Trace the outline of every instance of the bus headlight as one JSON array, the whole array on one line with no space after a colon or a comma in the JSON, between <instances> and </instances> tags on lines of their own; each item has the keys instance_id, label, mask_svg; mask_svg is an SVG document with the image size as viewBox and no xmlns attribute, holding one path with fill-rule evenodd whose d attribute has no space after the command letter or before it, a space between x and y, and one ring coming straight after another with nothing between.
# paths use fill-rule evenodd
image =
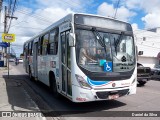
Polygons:
<instances>
[{"instance_id":1,"label":"bus headlight","mask_svg":"<svg viewBox=\"0 0 160 120\"><path fill-rule=\"evenodd\" d=\"M77 80L82 88L88 89L92 89L92 88L86 81L83 77L79 75L75 75Z\"/></svg>"},{"instance_id":2,"label":"bus headlight","mask_svg":"<svg viewBox=\"0 0 160 120\"><path fill-rule=\"evenodd\" d=\"M132 86L136 80L135 78L132 82Z\"/></svg>"}]
</instances>

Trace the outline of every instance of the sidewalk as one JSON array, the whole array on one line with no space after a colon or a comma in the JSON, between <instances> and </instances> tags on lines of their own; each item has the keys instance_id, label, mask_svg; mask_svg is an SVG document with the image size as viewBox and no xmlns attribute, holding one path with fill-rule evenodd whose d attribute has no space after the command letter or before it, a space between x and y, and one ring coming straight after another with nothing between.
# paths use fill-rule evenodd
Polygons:
<instances>
[{"instance_id":1,"label":"sidewalk","mask_svg":"<svg viewBox=\"0 0 160 120\"><path fill-rule=\"evenodd\" d=\"M2 68L0 68L0 118L4 120L4 118L8 120L9 118L7 117L1 117L2 116L6 116L5 113L2 114L2 112L5 112L7 111L12 114L17 112L21 114L20 110L21 111L23 111L27 112L26 114L34 112L39 111L40 111L38 107L34 101L31 98L28 94L21 82L20 80L12 79L14 78L9 78L7 77L8 71L6 67ZM34 119L38 120L45 119L45 117L41 117L39 116L44 116L39 112L38 113L36 117L30 117L30 119ZM10 116L10 119L14 120L23 119L29 119L26 117L27 118L17 117L19 118L15 117L11 118ZM16 69L14 69L11 65L10 68L10 72L15 73L16 73ZM18 114L13 114L16 115Z\"/></svg>"}]
</instances>

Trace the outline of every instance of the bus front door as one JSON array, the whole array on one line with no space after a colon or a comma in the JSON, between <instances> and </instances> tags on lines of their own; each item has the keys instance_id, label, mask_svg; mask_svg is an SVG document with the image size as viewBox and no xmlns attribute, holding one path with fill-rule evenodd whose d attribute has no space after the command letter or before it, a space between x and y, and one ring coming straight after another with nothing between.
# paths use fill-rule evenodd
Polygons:
<instances>
[{"instance_id":1,"label":"bus front door","mask_svg":"<svg viewBox=\"0 0 160 120\"><path fill-rule=\"evenodd\" d=\"M71 48L69 46L69 31L64 31L66 32L61 33L61 64L62 62L61 67L62 74L61 72L62 84L62 93L70 97L71 95L72 97L72 90L71 75L71 59L70 61L71 55Z\"/></svg>"}]
</instances>

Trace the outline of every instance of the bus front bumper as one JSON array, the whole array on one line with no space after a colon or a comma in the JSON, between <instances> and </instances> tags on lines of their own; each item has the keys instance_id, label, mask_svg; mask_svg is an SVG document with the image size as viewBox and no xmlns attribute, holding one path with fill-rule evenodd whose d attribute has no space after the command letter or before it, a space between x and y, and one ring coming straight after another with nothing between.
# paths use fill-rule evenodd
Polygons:
<instances>
[{"instance_id":1,"label":"bus front bumper","mask_svg":"<svg viewBox=\"0 0 160 120\"><path fill-rule=\"evenodd\" d=\"M116 99L120 97L132 94L135 94L136 93L136 89L135 86L126 87L122 88L108 89L99 90L91 89L85 89L78 86L74 86L74 84L72 87L74 91L73 90L72 96L73 94L72 101L75 102L85 102L96 101L107 100Z\"/></svg>"}]
</instances>

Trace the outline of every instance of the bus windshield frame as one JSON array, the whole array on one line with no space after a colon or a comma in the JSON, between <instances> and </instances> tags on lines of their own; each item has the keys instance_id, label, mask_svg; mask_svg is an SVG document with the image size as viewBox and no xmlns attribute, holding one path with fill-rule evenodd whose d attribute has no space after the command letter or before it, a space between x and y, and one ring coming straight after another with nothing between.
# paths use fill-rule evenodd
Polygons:
<instances>
[{"instance_id":1,"label":"bus windshield frame","mask_svg":"<svg viewBox=\"0 0 160 120\"><path fill-rule=\"evenodd\" d=\"M92 28L86 29L86 25L83 29L83 25L80 25L80 28L76 27L75 31L76 35L76 59L78 66L80 66L82 68L88 70L86 71L94 72L98 73L98 72L102 73L107 72L127 72L133 70L135 67L136 62L135 53L135 47L134 43L133 34L125 34L125 32L124 31L122 35L120 31L119 33L110 32L103 30L97 29L96 33L94 32ZM105 62L109 63L108 62L112 63L111 70L112 71L106 71L105 72L104 67L102 64ZM87 52L90 57L88 58L86 56ZM84 61L86 59L89 59L88 62Z\"/></svg>"}]
</instances>

